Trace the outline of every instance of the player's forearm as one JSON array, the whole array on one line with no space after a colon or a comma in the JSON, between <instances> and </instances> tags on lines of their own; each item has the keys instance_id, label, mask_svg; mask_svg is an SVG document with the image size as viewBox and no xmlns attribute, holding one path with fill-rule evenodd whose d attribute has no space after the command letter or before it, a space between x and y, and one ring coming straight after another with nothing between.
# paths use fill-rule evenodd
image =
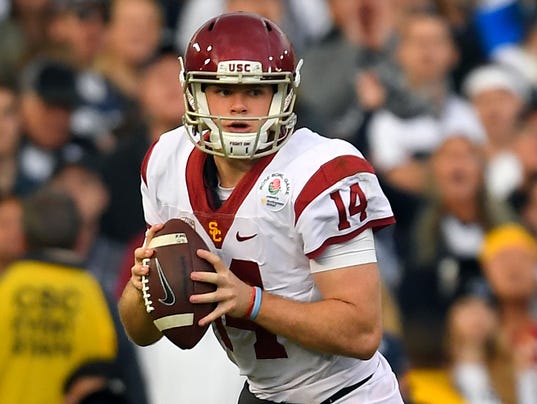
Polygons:
<instances>
[{"instance_id":1,"label":"player's forearm","mask_svg":"<svg viewBox=\"0 0 537 404\"><path fill-rule=\"evenodd\" d=\"M354 357L365 360L370 358L379 347L382 331L380 315L368 315L360 316L356 307L350 303L334 299L329 299L311 303L304 303L287 300L278 296L263 292L263 301L256 322L271 332L288 338L305 347L312 350Z\"/></svg>"},{"instance_id":2,"label":"player's forearm","mask_svg":"<svg viewBox=\"0 0 537 404\"><path fill-rule=\"evenodd\" d=\"M127 334L132 341L138 345L143 346L149 345L159 340L163 336L160 332L154 325L152 320L145 310L140 292L133 286L131 282L128 282L119 301L118 306L120 317Z\"/></svg>"}]
</instances>

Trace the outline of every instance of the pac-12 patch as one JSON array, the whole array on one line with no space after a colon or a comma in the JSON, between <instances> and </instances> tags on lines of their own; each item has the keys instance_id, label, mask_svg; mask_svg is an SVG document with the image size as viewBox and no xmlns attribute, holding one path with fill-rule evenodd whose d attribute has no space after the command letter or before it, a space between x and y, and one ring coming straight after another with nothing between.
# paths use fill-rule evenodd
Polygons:
<instances>
[{"instance_id":1,"label":"pac-12 patch","mask_svg":"<svg viewBox=\"0 0 537 404\"><path fill-rule=\"evenodd\" d=\"M273 173L262 180L258 189L258 195L262 204L273 211L281 210L287 203L289 201L291 188L289 179L284 176L284 174L278 173Z\"/></svg>"}]
</instances>

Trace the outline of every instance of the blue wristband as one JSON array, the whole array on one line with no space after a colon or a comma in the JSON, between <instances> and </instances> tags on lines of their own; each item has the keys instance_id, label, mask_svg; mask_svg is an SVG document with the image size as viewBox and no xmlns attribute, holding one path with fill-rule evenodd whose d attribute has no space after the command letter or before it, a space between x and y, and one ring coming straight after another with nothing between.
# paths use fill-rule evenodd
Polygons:
<instances>
[{"instance_id":1,"label":"blue wristband","mask_svg":"<svg viewBox=\"0 0 537 404\"><path fill-rule=\"evenodd\" d=\"M262 290L261 288L256 286L255 289L255 298L253 308L249 318L250 318L251 321L255 320L259 312L262 300Z\"/></svg>"}]
</instances>

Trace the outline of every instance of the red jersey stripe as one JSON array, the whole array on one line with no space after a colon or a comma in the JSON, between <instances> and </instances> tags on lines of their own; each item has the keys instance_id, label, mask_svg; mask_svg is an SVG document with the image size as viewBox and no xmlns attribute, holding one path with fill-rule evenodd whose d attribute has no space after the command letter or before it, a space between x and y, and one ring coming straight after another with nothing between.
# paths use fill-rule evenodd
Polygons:
<instances>
[{"instance_id":1,"label":"red jersey stripe","mask_svg":"<svg viewBox=\"0 0 537 404\"><path fill-rule=\"evenodd\" d=\"M329 161L321 166L310 178L301 191L296 200L294 208L295 212L295 225L306 207L317 197L328 188L344 178L363 172L374 174L374 170L370 163L359 157L351 155L343 155Z\"/></svg>"}]
</instances>

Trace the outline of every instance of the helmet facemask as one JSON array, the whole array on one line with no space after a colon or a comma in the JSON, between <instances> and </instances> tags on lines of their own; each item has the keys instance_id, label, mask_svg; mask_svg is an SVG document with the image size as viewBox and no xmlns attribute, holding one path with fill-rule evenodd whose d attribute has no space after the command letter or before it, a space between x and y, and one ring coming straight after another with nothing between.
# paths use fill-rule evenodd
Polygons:
<instances>
[{"instance_id":1,"label":"helmet facemask","mask_svg":"<svg viewBox=\"0 0 537 404\"><path fill-rule=\"evenodd\" d=\"M303 61L298 62L295 72L263 72L260 62L242 61L224 61L219 63L217 72L185 71L182 59L181 61L181 81L183 86L185 105L185 113L183 121L189 137L198 148L207 153L228 158L241 159L250 159L257 158L271 154L279 150L292 134L296 121L296 116L293 111L297 88L300 82L299 70ZM244 85L252 84L261 85L272 85L276 90L273 95L268 114L264 116L219 116L210 114L204 87L211 84L221 84ZM257 132L239 133L225 131L223 127L223 121L242 121L259 121ZM243 66L247 71L233 71L238 70L237 66Z\"/></svg>"}]
</instances>

